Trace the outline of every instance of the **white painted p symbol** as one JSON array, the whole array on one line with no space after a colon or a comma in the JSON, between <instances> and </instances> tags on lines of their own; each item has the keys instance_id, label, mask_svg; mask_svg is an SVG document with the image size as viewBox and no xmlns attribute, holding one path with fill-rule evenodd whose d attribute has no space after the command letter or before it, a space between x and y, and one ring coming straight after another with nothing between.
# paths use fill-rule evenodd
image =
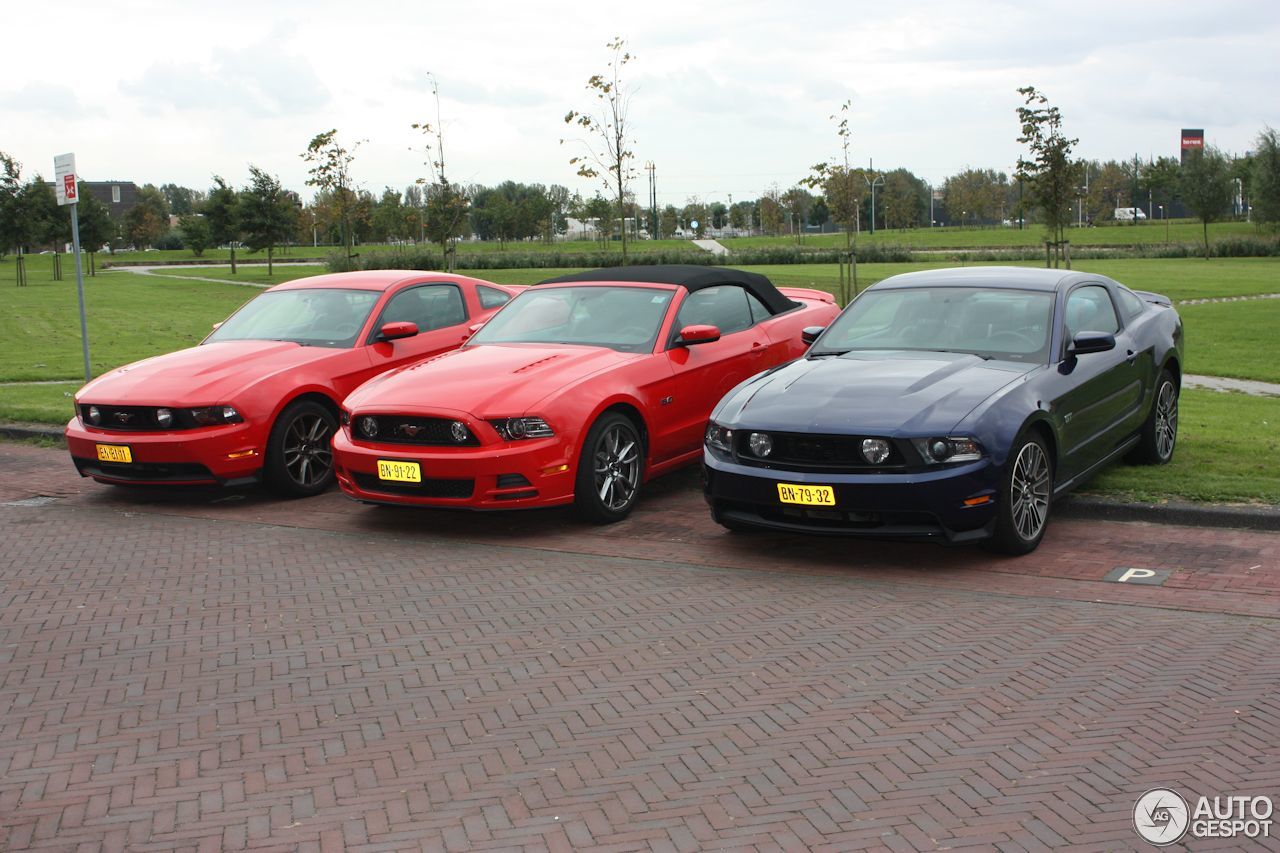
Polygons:
<instances>
[{"instance_id":1,"label":"white painted p symbol","mask_svg":"<svg viewBox=\"0 0 1280 853\"><path fill-rule=\"evenodd\" d=\"M1117 578L1117 582L1125 583L1134 580L1144 580L1152 578L1156 576L1155 570L1140 568L1128 568Z\"/></svg>"}]
</instances>

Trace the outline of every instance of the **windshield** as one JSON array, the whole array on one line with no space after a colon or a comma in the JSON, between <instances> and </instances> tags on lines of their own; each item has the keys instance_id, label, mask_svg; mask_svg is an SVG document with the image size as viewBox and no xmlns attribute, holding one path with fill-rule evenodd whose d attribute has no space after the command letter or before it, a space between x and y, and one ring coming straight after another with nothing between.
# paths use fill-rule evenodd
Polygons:
<instances>
[{"instance_id":1,"label":"windshield","mask_svg":"<svg viewBox=\"0 0 1280 853\"><path fill-rule=\"evenodd\" d=\"M290 341L305 345L344 348L352 346L379 296L377 291L311 288L307 289L272 291L261 294L242 307L207 338L205 343L238 340L275 340Z\"/></svg>"},{"instance_id":2,"label":"windshield","mask_svg":"<svg viewBox=\"0 0 1280 853\"><path fill-rule=\"evenodd\" d=\"M647 352L652 350L673 294L671 290L633 286L604 287L592 286L539 287L521 293L488 321L467 345L502 343L557 343L606 347L624 352Z\"/></svg>"},{"instance_id":3,"label":"windshield","mask_svg":"<svg viewBox=\"0 0 1280 853\"><path fill-rule=\"evenodd\" d=\"M810 356L831 355L857 350L910 350L972 353L986 358L1021 361L1044 361L1047 357L1054 294L1045 292L957 287L920 288L866 291L836 319L810 352Z\"/></svg>"}]
</instances>

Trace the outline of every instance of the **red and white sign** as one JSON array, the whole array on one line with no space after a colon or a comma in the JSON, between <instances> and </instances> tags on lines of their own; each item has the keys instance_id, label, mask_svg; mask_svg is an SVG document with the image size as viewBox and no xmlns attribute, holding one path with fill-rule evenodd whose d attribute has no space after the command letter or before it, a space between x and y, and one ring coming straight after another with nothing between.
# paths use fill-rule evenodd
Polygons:
<instances>
[{"instance_id":1,"label":"red and white sign","mask_svg":"<svg viewBox=\"0 0 1280 853\"><path fill-rule=\"evenodd\" d=\"M54 160L55 170L55 191L59 205L76 204L78 200L77 183L74 154L69 153L55 156Z\"/></svg>"}]
</instances>

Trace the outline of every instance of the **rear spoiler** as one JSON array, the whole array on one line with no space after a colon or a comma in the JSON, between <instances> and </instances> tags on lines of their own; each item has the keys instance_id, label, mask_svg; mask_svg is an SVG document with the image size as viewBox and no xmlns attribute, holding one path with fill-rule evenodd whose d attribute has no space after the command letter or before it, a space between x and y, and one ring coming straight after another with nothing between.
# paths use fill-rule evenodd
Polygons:
<instances>
[{"instance_id":1,"label":"rear spoiler","mask_svg":"<svg viewBox=\"0 0 1280 853\"><path fill-rule=\"evenodd\" d=\"M1133 292L1144 301L1167 307L1172 307L1172 303L1169 297L1151 292L1139 290Z\"/></svg>"},{"instance_id":2,"label":"rear spoiler","mask_svg":"<svg viewBox=\"0 0 1280 853\"><path fill-rule=\"evenodd\" d=\"M789 298L793 299L807 299L835 304L835 298L831 293L820 290L808 288L786 287L779 287L778 291Z\"/></svg>"}]
</instances>

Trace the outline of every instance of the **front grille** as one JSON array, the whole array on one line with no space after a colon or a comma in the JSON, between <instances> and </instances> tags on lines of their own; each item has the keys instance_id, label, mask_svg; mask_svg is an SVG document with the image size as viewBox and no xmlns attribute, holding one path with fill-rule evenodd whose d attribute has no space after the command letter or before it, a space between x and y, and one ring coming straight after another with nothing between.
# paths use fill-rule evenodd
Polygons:
<instances>
[{"instance_id":1,"label":"front grille","mask_svg":"<svg viewBox=\"0 0 1280 853\"><path fill-rule=\"evenodd\" d=\"M156 422L156 407L130 406L117 406L101 404L94 404L99 411L99 421L95 424L89 418L90 404L82 404L79 408L82 423L91 427L108 431L126 431L130 432L151 431L169 431L194 428L196 425L183 410L171 408L173 421L168 427L163 427Z\"/></svg>"},{"instance_id":2,"label":"front grille","mask_svg":"<svg viewBox=\"0 0 1280 853\"><path fill-rule=\"evenodd\" d=\"M407 495L426 498L444 498L461 499L470 498L474 491L474 479L425 479L418 483L408 483L382 480L375 475L356 472L354 478L358 486L365 491Z\"/></svg>"},{"instance_id":3,"label":"front grille","mask_svg":"<svg viewBox=\"0 0 1280 853\"><path fill-rule=\"evenodd\" d=\"M773 449L768 457L760 458L751 453L748 443L751 430L739 429L734 432L736 455L740 463L797 470L839 471L849 473L870 473L903 470L906 466L903 447L897 442L890 439L890 456L880 465L870 465L861 454L861 443L866 438L878 438L878 436L813 435L800 433L769 433L773 440Z\"/></svg>"},{"instance_id":4,"label":"front grille","mask_svg":"<svg viewBox=\"0 0 1280 853\"><path fill-rule=\"evenodd\" d=\"M498 475L496 479L496 487L500 489L514 488L531 486L531 483L522 474L516 473Z\"/></svg>"},{"instance_id":5,"label":"front grille","mask_svg":"<svg viewBox=\"0 0 1280 853\"><path fill-rule=\"evenodd\" d=\"M450 434L454 419L389 415L360 415L352 420L353 434L357 440L383 443L442 446L477 446L481 443L468 428L466 440L459 442ZM364 428L363 422L366 417L372 417L377 423L377 435L370 436Z\"/></svg>"}]
</instances>

